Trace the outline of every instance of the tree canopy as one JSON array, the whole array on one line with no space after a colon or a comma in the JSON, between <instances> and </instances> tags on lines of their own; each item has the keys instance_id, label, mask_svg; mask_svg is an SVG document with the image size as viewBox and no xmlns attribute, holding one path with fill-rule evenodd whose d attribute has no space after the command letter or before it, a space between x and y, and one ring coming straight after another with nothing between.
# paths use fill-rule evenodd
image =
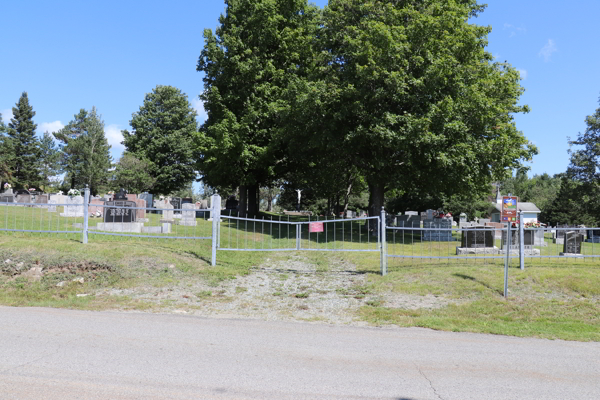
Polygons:
<instances>
[{"instance_id":1,"label":"tree canopy","mask_svg":"<svg viewBox=\"0 0 600 400\"><path fill-rule=\"evenodd\" d=\"M95 195L99 192L100 187L108 184L109 175L112 159L110 155L110 146L107 141L104 130L104 123L94 107L89 112L83 109L60 131L52 134L59 140L62 154L61 163L67 175L65 180L70 183L70 188L80 188L88 184L91 194Z\"/></svg>"},{"instance_id":2,"label":"tree canopy","mask_svg":"<svg viewBox=\"0 0 600 400\"><path fill-rule=\"evenodd\" d=\"M579 133L577 139L568 141L570 146L584 146L570 151L570 164L565 174L562 175L560 190L554 202L542 213L545 220L553 224L583 224L599 226L600 220L600 108L597 108L594 113L586 117L585 122L587 127L584 133Z\"/></svg>"},{"instance_id":3,"label":"tree canopy","mask_svg":"<svg viewBox=\"0 0 600 400\"><path fill-rule=\"evenodd\" d=\"M157 194L162 194L166 195L189 185L197 176L195 166L196 155L193 138L197 135L196 112L191 106L185 94L175 87L159 85L146 95L143 103L138 112L134 113L130 122L132 133L126 130L122 131L124 139L123 143L128 153L148 163L148 172L157 180L152 189Z\"/></svg>"},{"instance_id":4,"label":"tree canopy","mask_svg":"<svg viewBox=\"0 0 600 400\"><path fill-rule=\"evenodd\" d=\"M306 76L308 64L312 59L313 43L319 22L319 9L305 0L228 0L225 14L219 18L220 24L214 34L209 28L204 31L205 44L198 61L197 70L204 72L204 91L200 97L204 102L208 117L201 130L198 142L201 154L198 165L204 181L211 186L224 188L240 186L243 193L248 186L249 212L257 212L256 195L259 184L270 184L276 177L274 168L283 155L273 139L281 125L281 113L285 99L283 93L293 76ZM242 192L242 204L246 197Z\"/></svg>"},{"instance_id":5,"label":"tree canopy","mask_svg":"<svg viewBox=\"0 0 600 400\"><path fill-rule=\"evenodd\" d=\"M29 102L27 92L23 92L15 106L12 109L13 117L9 123L7 132L15 155L12 165L12 178L18 187L39 186L41 180L38 167L40 151L39 148L39 142L35 134L37 126L33 121L33 118L36 114Z\"/></svg>"}]
</instances>

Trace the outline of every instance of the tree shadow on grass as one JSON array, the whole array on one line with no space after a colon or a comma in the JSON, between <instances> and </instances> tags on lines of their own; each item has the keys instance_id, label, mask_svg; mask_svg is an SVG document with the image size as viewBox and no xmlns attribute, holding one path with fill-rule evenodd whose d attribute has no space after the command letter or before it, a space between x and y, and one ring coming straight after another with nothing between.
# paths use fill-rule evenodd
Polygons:
<instances>
[{"instance_id":1,"label":"tree shadow on grass","mask_svg":"<svg viewBox=\"0 0 600 400\"><path fill-rule=\"evenodd\" d=\"M466 280L470 280L477 283L502 296L504 295L502 291L492 287L488 284L477 279L471 276L462 274L460 273L453 273L452 275Z\"/></svg>"}]
</instances>

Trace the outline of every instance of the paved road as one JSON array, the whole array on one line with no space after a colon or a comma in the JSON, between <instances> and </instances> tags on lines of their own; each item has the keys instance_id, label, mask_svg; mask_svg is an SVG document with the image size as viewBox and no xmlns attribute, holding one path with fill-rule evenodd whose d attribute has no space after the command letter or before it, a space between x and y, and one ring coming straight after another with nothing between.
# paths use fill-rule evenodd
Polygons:
<instances>
[{"instance_id":1,"label":"paved road","mask_svg":"<svg viewBox=\"0 0 600 400\"><path fill-rule=\"evenodd\" d=\"M423 329L365 328L227 319L211 319L191 316L106 312L89 312L53 309L0 307L0 399L222 399L445 399L600 399L600 343L585 343L528 339L476 334L439 332Z\"/></svg>"}]
</instances>

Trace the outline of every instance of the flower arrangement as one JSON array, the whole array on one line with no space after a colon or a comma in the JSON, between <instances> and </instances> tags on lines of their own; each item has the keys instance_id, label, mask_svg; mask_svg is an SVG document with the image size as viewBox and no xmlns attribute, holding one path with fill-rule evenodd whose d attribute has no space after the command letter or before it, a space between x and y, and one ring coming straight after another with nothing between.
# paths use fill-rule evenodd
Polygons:
<instances>
[{"instance_id":1,"label":"flower arrangement","mask_svg":"<svg viewBox=\"0 0 600 400\"><path fill-rule=\"evenodd\" d=\"M109 195L113 195L116 193L114 191L110 191L106 193Z\"/></svg>"},{"instance_id":2,"label":"flower arrangement","mask_svg":"<svg viewBox=\"0 0 600 400\"><path fill-rule=\"evenodd\" d=\"M7 190L11 188L12 187L7 181L4 185L4 189Z\"/></svg>"},{"instance_id":3,"label":"flower arrangement","mask_svg":"<svg viewBox=\"0 0 600 400\"><path fill-rule=\"evenodd\" d=\"M28 190L29 192L33 192L37 189L33 188L29 188Z\"/></svg>"},{"instance_id":4,"label":"flower arrangement","mask_svg":"<svg viewBox=\"0 0 600 400\"><path fill-rule=\"evenodd\" d=\"M67 194L71 197L80 196L81 194L79 190L77 189L70 189Z\"/></svg>"},{"instance_id":5,"label":"flower arrangement","mask_svg":"<svg viewBox=\"0 0 600 400\"><path fill-rule=\"evenodd\" d=\"M57 193L57 195L62 195L63 193L60 189Z\"/></svg>"}]
</instances>

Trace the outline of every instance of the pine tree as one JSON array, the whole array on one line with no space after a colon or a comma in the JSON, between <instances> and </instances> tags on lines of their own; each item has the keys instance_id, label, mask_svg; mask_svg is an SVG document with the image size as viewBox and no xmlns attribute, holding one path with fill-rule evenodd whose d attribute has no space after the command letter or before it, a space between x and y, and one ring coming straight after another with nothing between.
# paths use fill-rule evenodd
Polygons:
<instances>
[{"instance_id":1,"label":"pine tree","mask_svg":"<svg viewBox=\"0 0 600 400\"><path fill-rule=\"evenodd\" d=\"M45 192L50 183L49 178L60 174L62 169L60 165L60 153L50 133L45 132L40 142L40 172Z\"/></svg>"},{"instance_id":2,"label":"pine tree","mask_svg":"<svg viewBox=\"0 0 600 400\"><path fill-rule=\"evenodd\" d=\"M12 108L13 116L8 126L8 134L11 138L14 149L15 158L13 174L13 178L16 183L17 187L26 187L39 185L41 179L38 171L40 150L39 145L39 141L35 135L35 131L38 125L33 122L35 113L29 103L27 92L23 92L15 107Z\"/></svg>"},{"instance_id":3,"label":"pine tree","mask_svg":"<svg viewBox=\"0 0 600 400\"><path fill-rule=\"evenodd\" d=\"M85 185L88 185L92 194L97 194L100 187L107 184L112 160L110 153L110 147L104 134L104 123L94 107L90 112L82 109L68 125L54 135L61 143L62 158L61 163L67 174L66 180L70 180L70 188L81 188Z\"/></svg>"},{"instance_id":4,"label":"pine tree","mask_svg":"<svg viewBox=\"0 0 600 400\"><path fill-rule=\"evenodd\" d=\"M7 128L2 119L2 115L0 113L0 185L0 189L3 189L5 183L12 183L12 174L14 167L15 155L11 137L6 136Z\"/></svg>"}]
</instances>

